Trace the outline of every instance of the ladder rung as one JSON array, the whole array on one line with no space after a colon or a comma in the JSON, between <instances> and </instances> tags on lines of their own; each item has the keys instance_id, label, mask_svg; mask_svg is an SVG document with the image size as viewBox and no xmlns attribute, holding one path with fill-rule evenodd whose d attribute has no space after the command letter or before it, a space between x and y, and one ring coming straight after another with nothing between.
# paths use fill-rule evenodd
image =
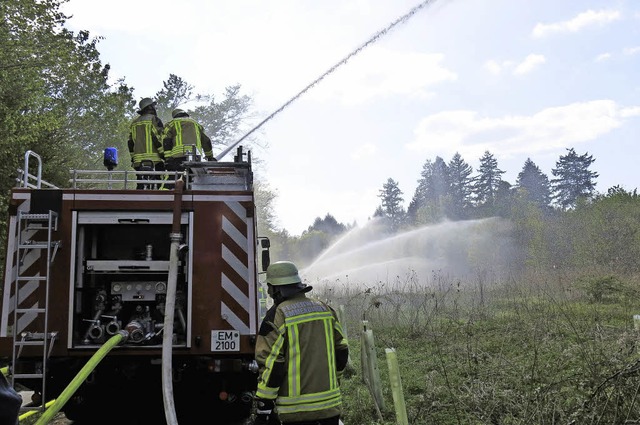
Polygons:
<instances>
[{"instance_id":1,"label":"ladder rung","mask_svg":"<svg viewBox=\"0 0 640 425\"><path fill-rule=\"evenodd\" d=\"M39 281L45 281L47 280L47 276L21 276L17 277L18 282L19 281L34 281L32 280Z\"/></svg>"},{"instance_id":2,"label":"ladder rung","mask_svg":"<svg viewBox=\"0 0 640 425\"><path fill-rule=\"evenodd\" d=\"M18 373L11 375L15 378L42 378L43 376L43 374L42 373L36 374L30 374L24 373L26 374L20 374Z\"/></svg>"},{"instance_id":3,"label":"ladder rung","mask_svg":"<svg viewBox=\"0 0 640 425\"><path fill-rule=\"evenodd\" d=\"M44 308L19 308L15 310L18 313L43 313L47 310Z\"/></svg>"},{"instance_id":4,"label":"ladder rung","mask_svg":"<svg viewBox=\"0 0 640 425\"><path fill-rule=\"evenodd\" d=\"M49 214L22 214L21 217L22 219L35 221L40 220L49 220Z\"/></svg>"},{"instance_id":5,"label":"ladder rung","mask_svg":"<svg viewBox=\"0 0 640 425\"><path fill-rule=\"evenodd\" d=\"M44 339L45 334L42 332L23 332L22 334L21 332L21 337L25 338L28 340L40 340ZM48 334L48 338L52 338L56 336L58 332L51 332Z\"/></svg>"},{"instance_id":6,"label":"ladder rung","mask_svg":"<svg viewBox=\"0 0 640 425\"><path fill-rule=\"evenodd\" d=\"M31 243L29 244L20 244L19 243L18 248L23 249L45 249L49 247L50 245L46 243Z\"/></svg>"},{"instance_id":7,"label":"ladder rung","mask_svg":"<svg viewBox=\"0 0 640 425\"><path fill-rule=\"evenodd\" d=\"M44 224L29 224L24 227L23 226L23 230L46 230L50 227Z\"/></svg>"},{"instance_id":8,"label":"ladder rung","mask_svg":"<svg viewBox=\"0 0 640 425\"><path fill-rule=\"evenodd\" d=\"M16 340L15 345L28 346L40 346L44 345L44 341L42 340L29 340L27 341L17 341Z\"/></svg>"}]
</instances>

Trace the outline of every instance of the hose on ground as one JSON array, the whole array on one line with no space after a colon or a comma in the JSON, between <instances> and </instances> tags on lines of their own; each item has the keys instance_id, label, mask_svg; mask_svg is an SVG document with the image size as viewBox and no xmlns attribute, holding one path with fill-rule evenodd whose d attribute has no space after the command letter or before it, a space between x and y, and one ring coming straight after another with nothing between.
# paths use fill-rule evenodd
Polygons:
<instances>
[{"instance_id":1,"label":"hose on ground","mask_svg":"<svg viewBox=\"0 0 640 425\"><path fill-rule=\"evenodd\" d=\"M123 330L111 337L89 360L62 392L52 405L42 414L35 425L44 425L48 424L82 384L100 362L114 347L127 340L129 333Z\"/></svg>"}]
</instances>

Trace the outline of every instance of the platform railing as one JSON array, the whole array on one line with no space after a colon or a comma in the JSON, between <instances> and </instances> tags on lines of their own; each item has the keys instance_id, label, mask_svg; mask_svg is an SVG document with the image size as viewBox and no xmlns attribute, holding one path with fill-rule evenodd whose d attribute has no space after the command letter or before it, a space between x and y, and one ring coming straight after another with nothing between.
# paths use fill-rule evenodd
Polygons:
<instances>
[{"instance_id":1,"label":"platform railing","mask_svg":"<svg viewBox=\"0 0 640 425\"><path fill-rule=\"evenodd\" d=\"M176 181L180 179L185 173L184 171L147 171L125 170L121 171L95 170L70 170L72 176L69 180L72 189L135 189L140 186L144 186L148 189L158 189L173 188Z\"/></svg>"}]
</instances>

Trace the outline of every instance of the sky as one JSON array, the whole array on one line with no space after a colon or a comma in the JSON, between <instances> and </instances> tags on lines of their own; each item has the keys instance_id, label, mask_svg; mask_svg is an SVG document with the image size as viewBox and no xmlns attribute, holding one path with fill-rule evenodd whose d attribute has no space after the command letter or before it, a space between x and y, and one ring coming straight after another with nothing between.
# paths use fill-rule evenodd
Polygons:
<instances>
[{"instance_id":1,"label":"sky","mask_svg":"<svg viewBox=\"0 0 640 425\"><path fill-rule=\"evenodd\" d=\"M155 94L172 73L191 84L197 93L221 96L225 87L240 83L243 93L253 98L254 121L247 122L241 137L386 27L419 5L425 6L349 58L254 132L258 142L251 146L255 174L277 194L274 207L278 227L296 236L328 213L343 224L365 225L380 203L379 192L390 177L402 191L405 209L410 204L424 163L439 156L448 162L456 152L476 171L484 151L493 153L506 181L514 184L528 157L550 178L560 156L573 147L578 155L591 154L599 193L617 184L630 191L638 187L637 163L640 151L640 2L629 0L413 0L194 0L141 2L117 0L69 0L61 9L70 16L66 27L103 37L97 45L103 62L111 65L112 78L124 78L138 100Z\"/></svg>"}]
</instances>

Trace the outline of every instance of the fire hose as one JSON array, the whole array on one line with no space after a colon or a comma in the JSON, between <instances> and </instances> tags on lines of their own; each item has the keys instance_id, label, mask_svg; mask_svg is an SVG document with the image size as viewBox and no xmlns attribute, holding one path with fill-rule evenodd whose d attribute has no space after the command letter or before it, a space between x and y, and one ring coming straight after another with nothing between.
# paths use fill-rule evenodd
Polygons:
<instances>
[{"instance_id":1,"label":"fire hose","mask_svg":"<svg viewBox=\"0 0 640 425\"><path fill-rule=\"evenodd\" d=\"M123 330L110 338L89 360L62 392L60 395L47 410L45 410L36 423L36 425L45 425L49 423L58 412L66 403L100 362L113 348L127 340L129 335L127 331Z\"/></svg>"},{"instance_id":2,"label":"fire hose","mask_svg":"<svg viewBox=\"0 0 640 425\"><path fill-rule=\"evenodd\" d=\"M165 416L167 425L178 425L174 402L172 379L172 360L173 338L173 329L175 302L177 282L177 276L179 249L182 237L181 230L181 212L182 192L184 185L183 179L176 180L172 230L170 235L171 241L169 269L167 287L163 333L162 358L162 382L163 398L165 409Z\"/></svg>"}]
</instances>

